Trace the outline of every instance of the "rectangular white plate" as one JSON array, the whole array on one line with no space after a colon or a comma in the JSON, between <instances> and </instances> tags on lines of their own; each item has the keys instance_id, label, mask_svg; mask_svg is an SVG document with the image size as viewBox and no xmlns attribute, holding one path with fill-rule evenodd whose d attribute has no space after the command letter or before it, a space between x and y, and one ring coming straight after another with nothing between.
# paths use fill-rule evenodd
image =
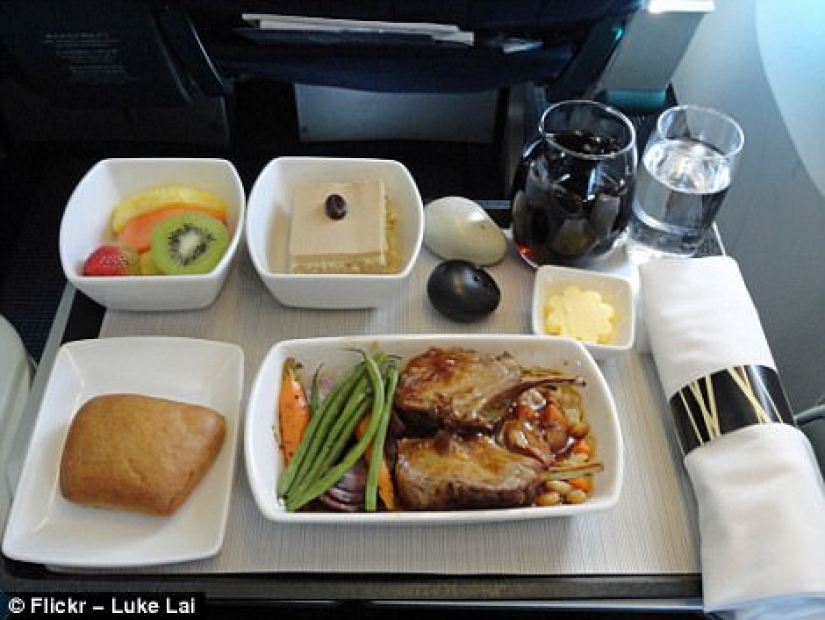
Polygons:
<instances>
[{"instance_id":1,"label":"rectangular white plate","mask_svg":"<svg viewBox=\"0 0 825 620\"><path fill-rule=\"evenodd\" d=\"M404 335L400 336L363 336L320 338L284 341L270 349L256 375L248 402L244 441L247 472L256 503L266 518L279 522L354 524L436 524L499 521L567 516L611 508L618 501L623 479L623 444L616 406L608 385L593 358L581 344L571 339L522 335L507 336L489 335ZM273 429L277 427L275 416L283 362L288 357L295 357L311 375L321 363L326 370L344 369L357 362L358 356L354 349L381 350L407 359L431 346L460 346L494 354L509 351L522 366L537 366L556 369L584 377L588 384L582 390L586 413L598 445L597 455L604 464L604 471L596 475L594 494L584 504L485 510L415 512L409 511L358 513L287 512L276 496L276 485L282 469L282 459Z\"/></svg>"},{"instance_id":2,"label":"rectangular white plate","mask_svg":"<svg viewBox=\"0 0 825 620\"><path fill-rule=\"evenodd\" d=\"M161 337L128 337L70 342L59 350L43 396L10 513L3 542L3 553L13 559L69 567L123 567L181 562L215 555L223 543L234 471L243 384L243 351L235 345L187 338ZM154 517L123 511L87 507L67 501L59 491L59 470L63 444L72 416L87 399L98 394L129 392L161 397L212 407L227 419L226 439L218 457L186 502L171 517Z\"/></svg>"}]
</instances>

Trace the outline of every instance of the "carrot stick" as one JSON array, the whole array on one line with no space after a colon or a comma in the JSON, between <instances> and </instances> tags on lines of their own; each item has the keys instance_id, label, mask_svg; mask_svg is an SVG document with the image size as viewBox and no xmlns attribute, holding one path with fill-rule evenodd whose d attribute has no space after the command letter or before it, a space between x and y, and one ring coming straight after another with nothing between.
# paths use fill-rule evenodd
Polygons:
<instances>
[{"instance_id":1,"label":"carrot stick","mask_svg":"<svg viewBox=\"0 0 825 620\"><path fill-rule=\"evenodd\" d=\"M557 403L551 401L546 404L543 420L546 424L557 424L566 428L570 425L569 420Z\"/></svg>"},{"instance_id":2,"label":"carrot stick","mask_svg":"<svg viewBox=\"0 0 825 620\"><path fill-rule=\"evenodd\" d=\"M589 493L592 489L592 479L587 477L577 477L568 479L567 482L573 487Z\"/></svg>"},{"instance_id":3,"label":"carrot stick","mask_svg":"<svg viewBox=\"0 0 825 620\"><path fill-rule=\"evenodd\" d=\"M395 497L395 489L393 479L386 458L382 458L378 474L378 494L386 509L390 511L395 510L396 506ZM356 438L360 438L364 434L368 426L371 415L369 412L361 420L355 431ZM373 445L371 441L365 452L365 461L370 464L373 453Z\"/></svg>"},{"instance_id":4,"label":"carrot stick","mask_svg":"<svg viewBox=\"0 0 825 620\"><path fill-rule=\"evenodd\" d=\"M310 417L310 407L303 386L297 376L297 363L295 359L289 358L284 362L278 407L280 434L280 447L286 463L289 463L299 446L309 423Z\"/></svg>"},{"instance_id":5,"label":"carrot stick","mask_svg":"<svg viewBox=\"0 0 825 620\"><path fill-rule=\"evenodd\" d=\"M578 440L573 444L572 449L573 453L590 455L592 453L592 449L591 445L587 442L586 437Z\"/></svg>"}]
</instances>

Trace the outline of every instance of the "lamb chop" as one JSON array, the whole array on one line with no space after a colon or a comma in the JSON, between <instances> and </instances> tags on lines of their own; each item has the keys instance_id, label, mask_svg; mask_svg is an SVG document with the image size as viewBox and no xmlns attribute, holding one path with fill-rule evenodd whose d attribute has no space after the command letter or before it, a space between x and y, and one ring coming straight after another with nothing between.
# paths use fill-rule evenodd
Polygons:
<instances>
[{"instance_id":1,"label":"lamb chop","mask_svg":"<svg viewBox=\"0 0 825 620\"><path fill-rule=\"evenodd\" d=\"M579 378L555 373L535 375L525 372L510 353L506 352L494 356L469 349L433 347L408 361L401 374L395 396L395 407L408 423L431 432L441 427L459 432L492 432L507 414L515 397L524 390L537 385L555 382L579 382Z\"/></svg>"},{"instance_id":2,"label":"lamb chop","mask_svg":"<svg viewBox=\"0 0 825 620\"><path fill-rule=\"evenodd\" d=\"M542 467L538 461L500 447L490 437L481 435L463 436L441 431L431 438L405 438L400 441L395 469L396 490L403 506L410 510L453 510L526 506L533 502Z\"/></svg>"}]
</instances>

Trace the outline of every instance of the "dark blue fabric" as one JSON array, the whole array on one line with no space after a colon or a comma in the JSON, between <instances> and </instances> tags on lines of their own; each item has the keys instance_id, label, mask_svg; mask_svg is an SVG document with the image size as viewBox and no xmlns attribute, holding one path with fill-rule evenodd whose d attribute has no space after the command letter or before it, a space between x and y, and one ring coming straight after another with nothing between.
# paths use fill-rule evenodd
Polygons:
<instances>
[{"instance_id":1,"label":"dark blue fabric","mask_svg":"<svg viewBox=\"0 0 825 620\"><path fill-rule=\"evenodd\" d=\"M152 6L141 0L58 0L33 2L29 0L3 0L0 4L0 46L10 67L8 72L25 84L54 101L66 106L87 108L121 106L179 106L190 102L190 93L176 58L170 53L159 27Z\"/></svg>"},{"instance_id":2,"label":"dark blue fabric","mask_svg":"<svg viewBox=\"0 0 825 620\"><path fill-rule=\"evenodd\" d=\"M499 88L529 81L545 82L554 80L567 64L572 54L568 45L522 53L505 55L496 50L461 50L445 53L429 50L403 51L372 48L370 52L342 49L281 49L276 52L270 48L243 48L231 46L220 50L214 55L222 72L231 75L273 79L284 82L341 87L376 92L475 92Z\"/></svg>"},{"instance_id":3,"label":"dark blue fabric","mask_svg":"<svg viewBox=\"0 0 825 620\"><path fill-rule=\"evenodd\" d=\"M231 79L265 78L294 83L334 86L379 92L463 92L489 90L526 82L551 83L562 73L583 44L593 24L610 17L622 18L641 8L645 0L259 0L246 2L242 8L244 13L263 13L375 20L449 23L474 32L477 44L472 47L403 44L395 45L337 43L326 41L249 41L236 3L211 0L185 0L185 5L199 30L209 53L222 72ZM539 42L538 49L505 53L500 43L507 38L526 38Z\"/></svg>"},{"instance_id":4,"label":"dark blue fabric","mask_svg":"<svg viewBox=\"0 0 825 620\"><path fill-rule=\"evenodd\" d=\"M465 92L491 90L526 82L551 84L561 76L586 44L594 25L613 19L619 29L624 17L641 8L645 0L246 0L242 5L234 0L130 0L113 3L102 0L3 0L0 4L0 48L5 50L19 78L50 98L67 105L86 107L183 105L190 99L190 89L213 95L225 92L223 80L270 79L282 82L334 86L378 92ZM250 41L248 25L242 19L242 13L266 13L374 20L450 23L475 33L474 46L408 41L388 42L319 40L311 35L306 40ZM123 76L117 82L119 65L113 61L111 71L95 73L79 61L73 66L68 56L49 42L58 35L83 43L86 30L108 34L114 59L123 64ZM516 52L502 43L526 39L532 46ZM180 35L190 32L186 15L195 24L189 39ZM596 64L607 61L598 45ZM591 78L593 61L589 61L585 78ZM83 71L81 80L72 68Z\"/></svg>"},{"instance_id":5,"label":"dark blue fabric","mask_svg":"<svg viewBox=\"0 0 825 620\"><path fill-rule=\"evenodd\" d=\"M549 27L599 19L605 16L629 15L644 6L646 0L247 0L241 5L233 0L184 0L184 4L202 25L221 30L241 13L264 13L372 20L413 21L447 23L474 30L511 29L541 30Z\"/></svg>"}]
</instances>

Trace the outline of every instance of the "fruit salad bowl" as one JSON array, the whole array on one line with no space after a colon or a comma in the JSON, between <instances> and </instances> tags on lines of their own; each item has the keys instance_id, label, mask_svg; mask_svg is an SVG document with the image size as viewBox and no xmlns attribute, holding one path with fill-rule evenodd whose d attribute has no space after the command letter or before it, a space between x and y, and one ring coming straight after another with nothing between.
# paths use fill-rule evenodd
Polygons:
<instances>
[{"instance_id":1,"label":"fruit salad bowl","mask_svg":"<svg viewBox=\"0 0 825 620\"><path fill-rule=\"evenodd\" d=\"M246 203L243 185L233 165L226 160L206 158L116 158L99 161L82 178L70 196L62 218L59 236L60 261L67 280L87 296L108 309L142 311L190 310L209 306L221 290L241 240Z\"/></svg>"}]
</instances>

